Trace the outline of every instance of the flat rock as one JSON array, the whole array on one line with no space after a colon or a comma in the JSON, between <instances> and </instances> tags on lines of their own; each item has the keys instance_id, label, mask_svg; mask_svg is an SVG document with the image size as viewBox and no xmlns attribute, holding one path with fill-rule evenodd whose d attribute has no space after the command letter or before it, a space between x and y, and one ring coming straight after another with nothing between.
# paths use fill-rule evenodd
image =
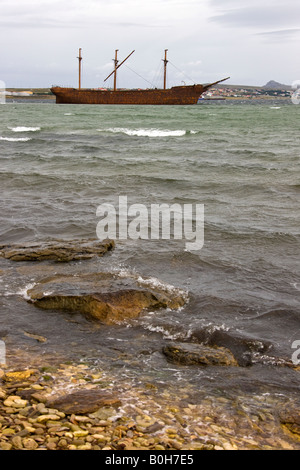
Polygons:
<instances>
[{"instance_id":1,"label":"flat rock","mask_svg":"<svg viewBox=\"0 0 300 470\"><path fill-rule=\"evenodd\" d=\"M21 246L17 245L0 245L0 256L1 256L12 261L36 261L52 260L58 262L67 262L75 260L81 260L90 259L97 256L102 256L113 249L116 244L111 240L100 241L87 239L89 240L55 241L47 242L40 244L25 244Z\"/></svg>"},{"instance_id":2,"label":"flat rock","mask_svg":"<svg viewBox=\"0 0 300 470\"><path fill-rule=\"evenodd\" d=\"M223 347L217 348L210 347L198 344L186 343L173 343L163 348L163 352L169 361L176 364L206 366L238 366L238 363L230 351Z\"/></svg>"},{"instance_id":3,"label":"flat rock","mask_svg":"<svg viewBox=\"0 0 300 470\"><path fill-rule=\"evenodd\" d=\"M46 407L52 408L67 414L76 414L76 415L92 413L96 412L99 408L108 407L113 407L117 408L121 405L121 401L113 393L105 391L101 389L95 389L87 390L83 389L54 399L46 403Z\"/></svg>"},{"instance_id":4,"label":"flat rock","mask_svg":"<svg viewBox=\"0 0 300 470\"><path fill-rule=\"evenodd\" d=\"M68 275L57 275L43 280L27 291L27 297L37 307L45 309L60 309L75 313L82 313L88 318L108 324L119 322L129 318L135 318L145 309L166 308L177 309L185 304L185 294L179 290L160 287L150 285L133 277L126 277L108 273L92 273L94 274Z\"/></svg>"}]
</instances>

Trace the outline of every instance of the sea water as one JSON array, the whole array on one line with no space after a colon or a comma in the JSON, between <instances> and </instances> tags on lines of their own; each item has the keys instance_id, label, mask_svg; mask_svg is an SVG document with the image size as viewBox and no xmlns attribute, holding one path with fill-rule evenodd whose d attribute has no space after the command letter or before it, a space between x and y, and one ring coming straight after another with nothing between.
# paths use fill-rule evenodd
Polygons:
<instances>
[{"instance_id":1,"label":"sea water","mask_svg":"<svg viewBox=\"0 0 300 470\"><path fill-rule=\"evenodd\" d=\"M116 249L102 258L59 265L51 263L16 263L0 258L0 338L8 354L11 349L56 356L67 360L90 361L131 380L139 382L152 381L158 384L185 383L193 387L195 394L208 390L212 393L233 393L237 390L298 395L300 381L298 372L284 365L293 362L296 341L300 341L300 229L300 186L299 107L289 102L268 102L251 105L224 103L186 106L100 106L13 103L0 106L0 245L21 245L32 241L42 246L46 241L96 238L97 208L102 204L117 205L120 196L127 197L128 204L141 204L148 208L151 204L204 204L204 244L200 251L186 251L184 239L116 239ZM167 309L143 312L137 319L111 326L97 325L76 314L59 311L41 311L27 302L27 289L45 276L57 273L75 274L108 271L121 276L135 276L151 286L162 285L182 290L188 298L185 306L175 311ZM170 364L162 353L162 347L170 342L209 342L217 335L219 344L232 346L232 338L240 345L247 344L251 365L236 368L216 367L189 367ZM38 343L33 335L45 336L46 342Z\"/></svg>"}]
</instances>

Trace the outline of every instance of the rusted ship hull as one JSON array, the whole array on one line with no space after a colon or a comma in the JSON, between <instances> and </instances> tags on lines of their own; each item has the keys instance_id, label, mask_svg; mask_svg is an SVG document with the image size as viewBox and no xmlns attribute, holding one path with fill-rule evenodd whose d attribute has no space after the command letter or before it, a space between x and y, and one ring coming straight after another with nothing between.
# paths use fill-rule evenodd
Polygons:
<instances>
[{"instance_id":1,"label":"rusted ship hull","mask_svg":"<svg viewBox=\"0 0 300 470\"><path fill-rule=\"evenodd\" d=\"M56 96L56 103L61 104L91 104L114 105L192 105L197 104L199 97L210 88L213 84L207 85L177 86L169 89L121 90L111 91L113 90L91 89L83 89L56 87L51 88L52 93Z\"/></svg>"}]
</instances>

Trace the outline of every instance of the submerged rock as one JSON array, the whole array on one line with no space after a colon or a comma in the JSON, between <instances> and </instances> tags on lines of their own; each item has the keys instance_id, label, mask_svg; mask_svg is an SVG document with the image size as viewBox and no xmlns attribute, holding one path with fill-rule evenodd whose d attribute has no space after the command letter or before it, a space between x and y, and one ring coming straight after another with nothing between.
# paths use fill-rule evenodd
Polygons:
<instances>
[{"instance_id":1,"label":"submerged rock","mask_svg":"<svg viewBox=\"0 0 300 470\"><path fill-rule=\"evenodd\" d=\"M192 340L211 347L222 347L230 350L237 360L240 366L250 366L253 362L253 357L257 354L264 354L272 348L272 344L270 342L261 340L235 331L226 331L222 329L208 327L200 330L195 330L192 335Z\"/></svg>"},{"instance_id":2,"label":"submerged rock","mask_svg":"<svg viewBox=\"0 0 300 470\"><path fill-rule=\"evenodd\" d=\"M101 241L88 239L88 240L56 241L46 242L42 244L25 244L21 246L15 245L4 245L0 246L0 256L13 261L38 261L51 260L59 262L67 262L75 260L80 260L89 259L98 256L102 256L113 249L115 245L112 240Z\"/></svg>"},{"instance_id":3,"label":"submerged rock","mask_svg":"<svg viewBox=\"0 0 300 470\"><path fill-rule=\"evenodd\" d=\"M56 409L67 414L81 414L92 413L103 407L119 407L121 403L117 396L110 392L96 389L83 389L48 401L46 404L48 407Z\"/></svg>"},{"instance_id":4,"label":"submerged rock","mask_svg":"<svg viewBox=\"0 0 300 470\"><path fill-rule=\"evenodd\" d=\"M190 343L173 343L163 348L163 352L169 361L176 364L188 365L211 366L238 366L238 363L230 351L222 347L216 348Z\"/></svg>"},{"instance_id":5,"label":"submerged rock","mask_svg":"<svg viewBox=\"0 0 300 470\"><path fill-rule=\"evenodd\" d=\"M285 408L279 411L280 422L283 428L290 432L295 437L300 440L300 409L295 408L289 409L291 408Z\"/></svg>"},{"instance_id":6,"label":"submerged rock","mask_svg":"<svg viewBox=\"0 0 300 470\"><path fill-rule=\"evenodd\" d=\"M45 309L60 309L83 314L89 318L108 324L120 322L127 318L133 318L138 316L143 309L166 308L176 309L183 306L185 302L185 296L181 291L174 289L169 290L162 287L152 287L133 277L125 277L107 273L96 273L79 275L57 275L42 281L27 291L27 298L38 307Z\"/></svg>"}]
</instances>

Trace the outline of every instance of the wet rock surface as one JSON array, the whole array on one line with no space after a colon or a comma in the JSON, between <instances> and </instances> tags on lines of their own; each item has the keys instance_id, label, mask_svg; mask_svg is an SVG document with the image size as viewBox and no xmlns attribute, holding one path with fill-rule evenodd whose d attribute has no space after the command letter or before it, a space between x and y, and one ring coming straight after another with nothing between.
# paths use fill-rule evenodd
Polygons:
<instances>
[{"instance_id":1,"label":"wet rock surface","mask_svg":"<svg viewBox=\"0 0 300 470\"><path fill-rule=\"evenodd\" d=\"M262 341L256 338L245 336L236 331L225 331L221 329L212 331L208 328L194 331L191 338L196 342L202 343L205 345L213 347L224 347L231 351L240 366L248 366L252 365L255 354L264 354L271 350L272 350L272 344L266 341Z\"/></svg>"},{"instance_id":2,"label":"wet rock surface","mask_svg":"<svg viewBox=\"0 0 300 470\"><path fill-rule=\"evenodd\" d=\"M136 362L133 367L143 367L139 357L127 354L116 344L100 351L112 351L110 361L114 365L107 370L108 355L101 358L104 369L92 369L82 364L68 365L62 363L57 367L47 369L41 362L46 359L44 345L52 341L47 339L47 330L36 328L36 323L22 325L23 337L35 344L36 356L26 357L26 350L22 350L19 362L25 364L24 369L9 369L5 365L0 372L0 450L196 450L283 449L287 450L300 449L300 403L290 406L285 396L271 392L259 394L254 385L232 394L228 389L214 394L201 388L195 392L193 383L180 381L180 373L189 367L199 375L206 374L205 367L226 367L230 378L245 371L236 367L252 365L256 354L266 355L273 347L254 338L246 338L233 331L212 331L208 328L193 332L184 343L166 340L164 349L160 343L157 348L148 348L142 344L141 353L154 360L157 379L145 373L137 386L123 374L124 364ZM25 311L34 310L34 306L44 309L66 310L71 314L80 314L99 323L117 324L138 316L144 310L150 310L147 314L151 318L154 309L166 309L161 313L166 319L170 309L180 309L188 300L186 292L164 284L155 278L145 279L126 270L121 275L97 271L101 261L81 263L81 261L105 255L115 246L110 242L81 241L78 245L72 241L70 245L64 242L20 247L2 246L0 255L13 263L3 261L6 271L15 271L24 281L21 297L17 297L18 304L23 306L25 297ZM159 381L159 376L164 368L176 369L179 379L167 384ZM12 356L11 364L16 368L16 356L7 350ZM100 331L97 325L88 322L88 326ZM116 376L111 377L112 370L116 370ZM17 265L12 261L26 261ZM65 355L58 360L67 361Z\"/></svg>"},{"instance_id":3,"label":"wet rock surface","mask_svg":"<svg viewBox=\"0 0 300 470\"><path fill-rule=\"evenodd\" d=\"M181 343L173 343L168 345L163 348L163 352L169 361L175 364L178 364L190 366L194 365L203 366L238 366L238 363L232 354L228 349L221 347L215 348L199 344L185 343Z\"/></svg>"},{"instance_id":4,"label":"wet rock surface","mask_svg":"<svg viewBox=\"0 0 300 470\"><path fill-rule=\"evenodd\" d=\"M12 261L31 261L35 262L49 260L60 262L68 262L76 260L84 260L102 256L113 249L115 245L114 241L110 240L101 241L92 239L87 240L57 241L46 242L41 245L35 244L25 244L21 246L17 245L0 245L0 256L1 256Z\"/></svg>"},{"instance_id":5,"label":"wet rock surface","mask_svg":"<svg viewBox=\"0 0 300 470\"><path fill-rule=\"evenodd\" d=\"M91 319L108 324L120 322L125 319L137 317L144 309L167 308L176 309L184 305L186 299L180 291L170 291L157 287L152 287L133 278L123 277L108 273L95 273L75 276L65 275L58 275L43 280L27 291L31 301L36 306L45 309L62 309L70 312L81 313Z\"/></svg>"}]
</instances>

